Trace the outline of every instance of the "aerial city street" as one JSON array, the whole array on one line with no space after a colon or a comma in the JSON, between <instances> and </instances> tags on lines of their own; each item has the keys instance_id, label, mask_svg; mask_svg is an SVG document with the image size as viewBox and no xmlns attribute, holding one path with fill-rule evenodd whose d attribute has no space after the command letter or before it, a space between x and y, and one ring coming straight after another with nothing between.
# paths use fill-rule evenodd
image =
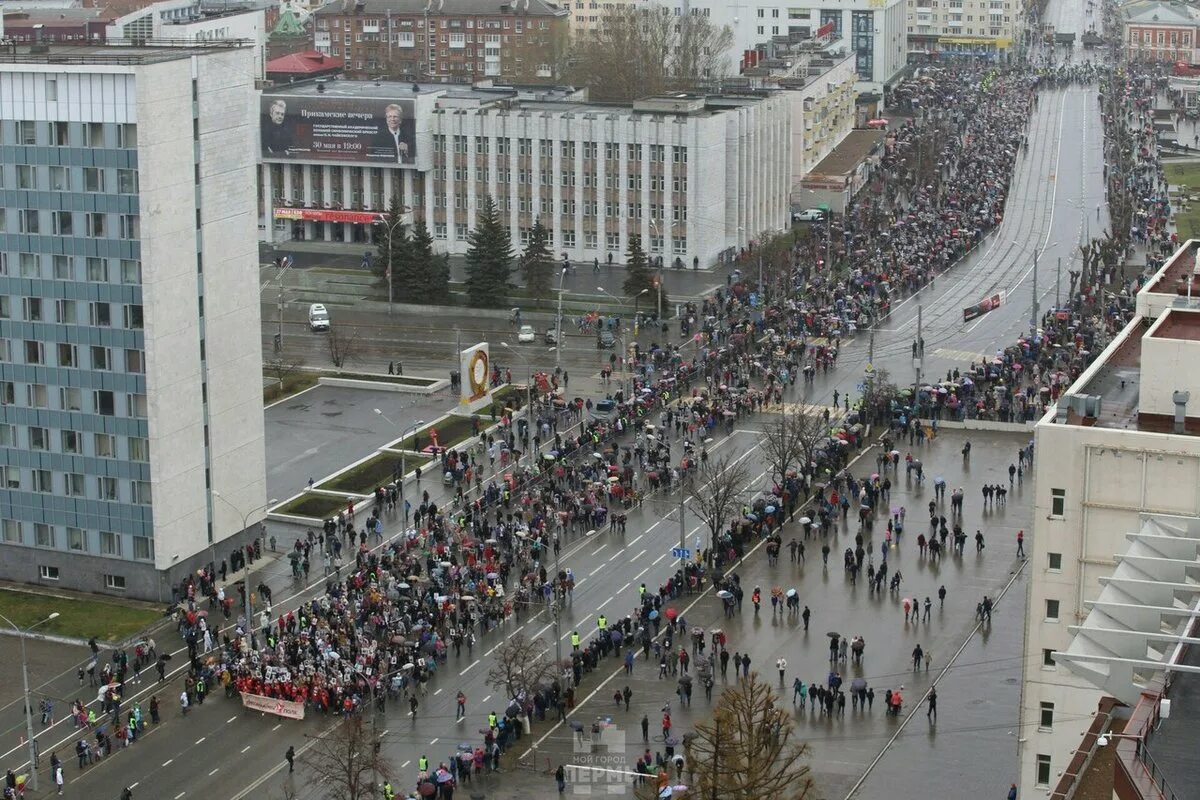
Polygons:
<instances>
[{"instance_id":1,"label":"aerial city street","mask_svg":"<svg viewBox=\"0 0 1200 800\"><path fill-rule=\"evenodd\" d=\"M992 28L962 29L962 9L904 0L791 8L772 1L737 13L714 1L680 6L527 2L522 12L472 1L446 12L404 0L317 4L286 1L165 9L166 2L64 10L61 23L108 31L75 43L36 12L0 9L0 342L1 550L0 746L7 798L326 800L591 797L872 800L1046 796L1066 764L1018 748L1038 722L1022 717L1024 668L1052 657L1026 648L1026 623L1044 616L1030 599L1038 471L1035 427L1135 315L1134 296L1189 236L1168 199L1160 147L1193 164L1196 95L1166 90L1176 54L1129 44L1143 0L965 0ZM728 58L722 70L663 55L658 73L614 44L648 19L682 52L695 34ZM571 44L572 59L537 52Z\"/></svg>"}]
</instances>

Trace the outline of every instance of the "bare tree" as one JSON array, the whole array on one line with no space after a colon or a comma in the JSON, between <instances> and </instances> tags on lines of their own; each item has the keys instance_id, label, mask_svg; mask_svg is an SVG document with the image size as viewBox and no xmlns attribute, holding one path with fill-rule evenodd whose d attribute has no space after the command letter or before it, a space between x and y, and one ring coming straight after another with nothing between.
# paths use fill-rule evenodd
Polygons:
<instances>
[{"instance_id":1,"label":"bare tree","mask_svg":"<svg viewBox=\"0 0 1200 800\"><path fill-rule=\"evenodd\" d=\"M715 28L706 16L694 15L678 17L662 4L641 5L614 5L601 14L601 19L592 31L581 34L575 43L566 72L573 84L587 87L592 98L605 101L626 102L672 90L686 90L723 78L727 70L727 53L733 43L730 28Z\"/></svg>"},{"instance_id":2,"label":"bare tree","mask_svg":"<svg viewBox=\"0 0 1200 800\"><path fill-rule=\"evenodd\" d=\"M693 507L704 519L710 531L710 546L714 547L726 524L736 513L740 503L740 495L746 488L749 474L744 462L729 452L717 457L711 457L706 461L701 461L693 477L689 479L688 490Z\"/></svg>"},{"instance_id":3,"label":"bare tree","mask_svg":"<svg viewBox=\"0 0 1200 800\"><path fill-rule=\"evenodd\" d=\"M264 372L272 377L277 382L278 386L282 391L285 380L292 375L301 370L305 365L303 360L293 359L278 354L263 362Z\"/></svg>"},{"instance_id":4,"label":"bare tree","mask_svg":"<svg viewBox=\"0 0 1200 800\"><path fill-rule=\"evenodd\" d=\"M763 451L771 470L772 482L781 483L789 470L797 466L804 454L796 426L791 418L795 415L782 412L773 416L764 427Z\"/></svg>"},{"instance_id":5,"label":"bare tree","mask_svg":"<svg viewBox=\"0 0 1200 800\"><path fill-rule=\"evenodd\" d=\"M806 764L808 747L795 739L795 727L790 715L778 707L775 692L753 672L750 677L725 690L721 695L711 719L697 724L695 731L684 738L685 773L683 783L689 786L683 797L695 800L719 797L723 800L808 800L814 793L810 767ZM652 786L639 789L639 797L648 798L658 796Z\"/></svg>"},{"instance_id":6,"label":"bare tree","mask_svg":"<svg viewBox=\"0 0 1200 800\"><path fill-rule=\"evenodd\" d=\"M340 368L349 362L357 359L361 353L362 345L357 327L344 334L335 326L331 326L327 339L330 357L335 367Z\"/></svg>"},{"instance_id":7,"label":"bare tree","mask_svg":"<svg viewBox=\"0 0 1200 800\"><path fill-rule=\"evenodd\" d=\"M367 800L376 794L375 779L390 779L392 771L390 766L381 755L381 738L374 726L369 724L359 715L345 719L324 733L316 737L316 743L303 757L321 790L320 794L328 800Z\"/></svg>"},{"instance_id":8,"label":"bare tree","mask_svg":"<svg viewBox=\"0 0 1200 800\"><path fill-rule=\"evenodd\" d=\"M508 638L495 652L495 664L487 674L487 684L497 692L505 692L508 699L520 696L530 697L537 689L553 680L557 675L557 667L548 656L549 650L542 638L529 639L519 633Z\"/></svg>"}]
</instances>

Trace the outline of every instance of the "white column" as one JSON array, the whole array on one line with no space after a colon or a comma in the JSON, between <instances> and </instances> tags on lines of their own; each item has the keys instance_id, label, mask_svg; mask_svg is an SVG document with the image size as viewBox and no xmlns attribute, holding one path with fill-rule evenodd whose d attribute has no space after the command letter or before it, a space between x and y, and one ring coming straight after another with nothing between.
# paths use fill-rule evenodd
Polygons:
<instances>
[{"instance_id":1,"label":"white column","mask_svg":"<svg viewBox=\"0 0 1200 800\"><path fill-rule=\"evenodd\" d=\"M643 241L649 243L649 237L654 235L654 229L649 225L652 216L660 234L664 233L664 221L653 216L651 212L650 169L650 144L641 144L642 152L642 159L640 163L639 172L641 179L641 189L637 194L643 208L643 224L644 230ZM647 135L650 131L640 131L639 142L657 140L657 136ZM648 127L652 125L657 127L657 123L649 123ZM657 254L665 256L665 250Z\"/></svg>"},{"instance_id":2,"label":"white column","mask_svg":"<svg viewBox=\"0 0 1200 800\"><path fill-rule=\"evenodd\" d=\"M574 151L570 166L573 174L572 196L575 204L572 222L575 233L577 251L581 258L598 258L597 252L593 249L589 251L585 243L583 208L583 158L582 154L583 143L578 133L580 128L577 118L569 121L566 134L574 147Z\"/></svg>"},{"instance_id":3,"label":"white column","mask_svg":"<svg viewBox=\"0 0 1200 800\"><path fill-rule=\"evenodd\" d=\"M561 132L561 117L554 117L546 122L545 131L545 136L550 143L551 153L549 176L551 183L551 201L550 222L554 244L566 249L563 234L561 209L563 196L561 174L562 165L561 148L562 139ZM575 257L573 251L568 257Z\"/></svg>"},{"instance_id":4,"label":"white column","mask_svg":"<svg viewBox=\"0 0 1200 800\"><path fill-rule=\"evenodd\" d=\"M619 239L620 251L616 258L622 259L627 250L631 228L628 207L633 201L633 193L627 189L629 169L626 147L628 140L626 129L627 120L618 116L617 120L612 123L612 134L609 140L615 142L617 149L617 171L616 180L618 201L616 211L618 215Z\"/></svg>"},{"instance_id":5,"label":"white column","mask_svg":"<svg viewBox=\"0 0 1200 800\"><path fill-rule=\"evenodd\" d=\"M363 208L369 208L376 211L380 210L373 207L372 199L373 177L373 167L365 166L360 168L362 172L362 176L363 198L362 202Z\"/></svg>"},{"instance_id":6,"label":"white column","mask_svg":"<svg viewBox=\"0 0 1200 800\"><path fill-rule=\"evenodd\" d=\"M263 240L269 244L275 242L274 227L274 202L271 178L271 165L264 162L261 166L261 179L263 183L263 209L265 234Z\"/></svg>"},{"instance_id":7,"label":"white column","mask_svg":"<svg viewBox=\"0 0 1200 800\"><path fill-rule=\"evenodd\" d=\"M321 207L332 205L332 167L328 165L321 166L323 180L322 183L322 190ZM323 225L324 232L323 237L325 241L332 241L332 223L327 223Z\"/></svg>"},{"instance_id":8,"label":"white column","mask_svg":"<svg viewBox=\"0 0 1200 800\"><path fill-rule=\"evenodd\" d=\"M290 203L294 202L293 197L293 166L290 164L284 164L282 167L283 179L283 195L285 203Z\"/></svg>"},{"instance_id":9,"label":"white column","mask_svg":"<svg viewBox=\"0 0 1200 800\"><path fill-rule=\"evenodd\" d=\"M350 176L351 174L351 168L347 167L342 167L342 192L341 192L343 208L347 208L351 207L352 199L352 193ZM353 238L353 225L350 223L342 223L343 231L343 241L347 243L351 242Z\"/></svg>"}]
</instances>

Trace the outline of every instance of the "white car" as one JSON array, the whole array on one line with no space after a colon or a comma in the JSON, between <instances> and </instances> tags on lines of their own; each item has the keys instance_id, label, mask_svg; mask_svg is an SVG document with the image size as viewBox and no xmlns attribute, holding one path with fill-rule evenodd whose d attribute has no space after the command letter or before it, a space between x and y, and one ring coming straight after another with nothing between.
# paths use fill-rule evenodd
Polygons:
<instances>
[{"instance_id":1,"label":"white car","mask_svg":"<svg viewBox=\"0 0 1200 800\"><path fill-rule=\"evenodd\" d=\"M315 303L310 305L308 317L311 331L328 331L330 328L330 318L326 308L323 304Z\"/></svg>"},{"instance_id":2,"label":"white car","mask_svg":"<svg viewBox=\"0 0 1200 800\"><path fill-rule=\"evenodd\" d=\"M518 343L533 343L536 338L536 333L534 327L531 325L524 325L520 327L517 337Z\"/></svg>"},{"instance_id":3,"label":"white car","mask_svg":"<svg viewBox=\"0 0 1200 800\"><path fill-rule=\"evenodd\" d=\"M805 222L820 221L824 220L826 212L822 209L818 208L810 208L802 211L793 213L792 218L794 222Z\"/></svg>"}]
</instances>

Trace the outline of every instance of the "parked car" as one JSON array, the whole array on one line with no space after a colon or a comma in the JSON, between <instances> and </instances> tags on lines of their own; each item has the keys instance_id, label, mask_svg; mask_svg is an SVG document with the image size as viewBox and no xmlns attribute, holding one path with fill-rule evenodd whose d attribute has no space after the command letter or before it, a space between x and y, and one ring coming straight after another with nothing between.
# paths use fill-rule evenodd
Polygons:
<instances>
[{"instance_id":1,"label":"parked car","mask_svg":"<svg viewBox=\"0 0 1200 800\"><path fill-rule=\"evenodd\" d=\"M530 325L522 325L519 330L517 337L518 343L531 343L535 341L536 336L535 329Z\"/></svg>"},{"instance_id":2,"label":"parked car","mask_svg":"<svg viewBox=\"0 0 1200 800\"><path fill-rule=\"evenodd\" d=\"M793 222L805 222L820 221L824 220L826 212L822 209L818 208L811 208L798 212L794 212L792 215Z\"/></svg>"},{"instance_id":3,"label":"parked car","mask_svg":"<svg viewBox=\"0 0 1200 800\"><path fill-rule=\"evenodd\" d=\"M611 349L615 346L616 340L614 334L609 330L603 329L598 333L597 343L597 347L601 349Z\"/></svg>"},{"instance_id":4,"label":"parked car","mask_svg":"<svg viewBox=\"0 0 1200 800\"><path fill-rule=\"evenodd\" d=\"M545 344L551 346L556 346L558 343L558 333L555 326L549 326L545 333L544 340Z\"/></svg>"},{"instance_id":5,"label":"parked car","mask_svg":"<svg viewBox=\"0 0 1200 800\"><path fill-rule=\"evenodd\" d=\"M330 316L325 306L319 303L315 303L310 305L308 316L311 331L328 331L330 328Z\"/></svg>"}]
</instances>

